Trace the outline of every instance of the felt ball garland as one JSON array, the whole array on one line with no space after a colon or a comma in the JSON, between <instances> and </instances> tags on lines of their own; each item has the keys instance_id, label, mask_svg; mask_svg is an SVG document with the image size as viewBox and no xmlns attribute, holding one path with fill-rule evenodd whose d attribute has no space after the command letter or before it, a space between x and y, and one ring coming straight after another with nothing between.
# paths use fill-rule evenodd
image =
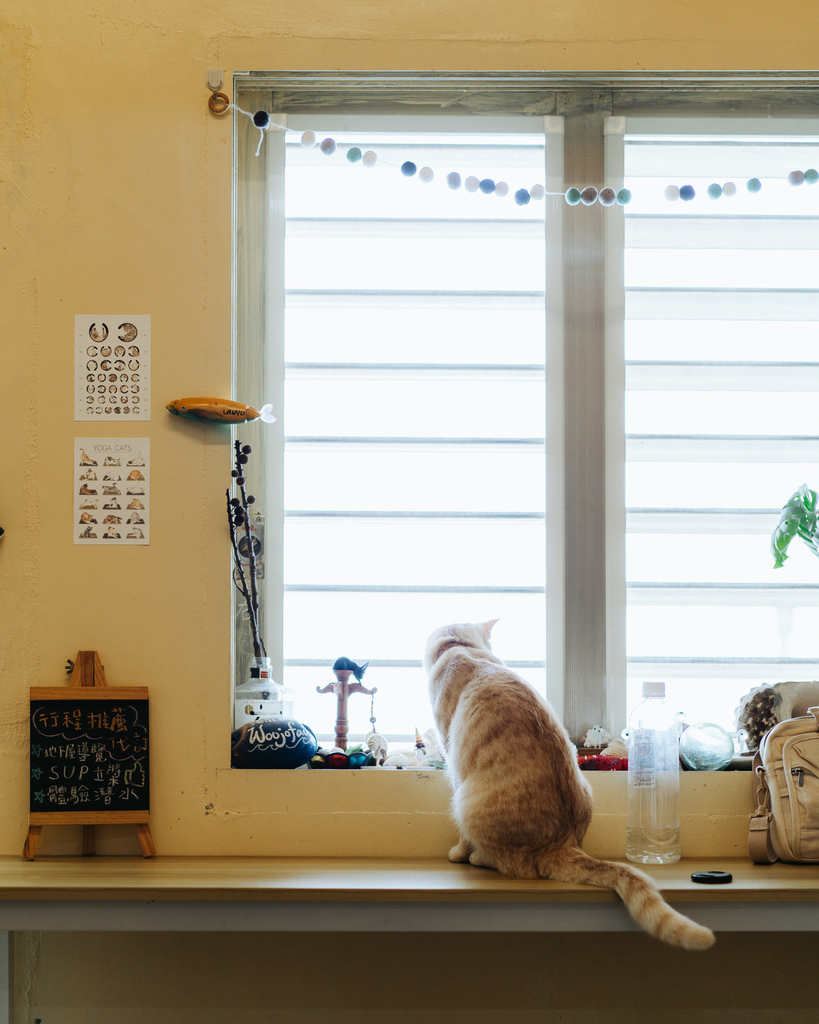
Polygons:
<instances>
[{"instance_id":1,"label":"felt ball garland","mask_svg":"<svg viewBox=\"0 0 819 1024\"><path fill-rule=\"evenodd\" d=\"M582 190L572 185L563 194L564 201L570 206L584 205L591 206L597 203L605 207L610 207L616 205L626 206L631 202L632 194L628 189L622 188L616 192L611 187L605 186L599 190L593 186L585 186ZM539 193L540 198L547 194L545 190Z\"/></svg>"},{"instance_id":2,"label":"felt ball garland","mask_svg":"<svg viewBox=\"0 0 819 1024\"><path fill-rule=\"evenodd\" d=\"M468 174L464 179L458 171L449 171L444 178L448 190L459 191L462 187L466 193L505 198L511 194L515 204L520 207L542 200L547 196L562 197L568 206L574 207L580 205L588 207L597 204L606 208L617 205L624 206L631 202L632 196L630 189L589 185L579 188L573 185L562 192L550 192L540 183L512 191L508 182ZM374 150L362 151L360 146L339 147L331 136L320 140L314 130L301 132L299 140L301 147L308 150L317 147L324 156L331 157L341 148L349 164L371 168L380 162ZM266 132L274 128L284 132L293 131L284 125L274 123L268 111L260 110L251 113L229 103L225 110L232 109L248 117L259 132L258 156ZM662 193L668 202L691 202L698 196L692 184L668 184ZM399 167L402 176L408 179L417 177L422 184L431 184L435 179L435 170L425 165L419 169L413 161L407 159ZM736 182L728 181L721 183L714 181L705 188L705 194L709 200L729 199L737 195ZM813 185L819 182L819 170L812 167L804 170L796 169L789 172L786 180L791 187L798 188L804 184ZM751 196L762 191L762 182L757 176L746 180L745 189Z\"/></svg>"}]
</instances>

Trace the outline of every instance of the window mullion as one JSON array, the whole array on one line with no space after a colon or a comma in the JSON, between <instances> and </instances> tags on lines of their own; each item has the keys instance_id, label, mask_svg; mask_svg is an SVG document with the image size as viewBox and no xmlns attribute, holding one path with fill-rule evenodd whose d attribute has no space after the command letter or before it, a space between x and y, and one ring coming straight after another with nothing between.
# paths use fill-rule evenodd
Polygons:
<instances>
[{"instance_id":1,"label":"window mullion","mask_svg":"<svg viewBox=\"0 0 819 1024\"><path fill-rule=\"evenodd\" d=\"M604 216L611 212L597 205L570 209L564 217L564 308L566 312L564 331L565 451L564 490L564 685L562 719L572 738L581 740L588 728L606 722L605 684L607 673L606 550L605 369L604 333L605 317ZM603 130L606 114L604 98L591 94L588 105L579 103L573 108L582 112L565 117L564 170L567 185L604 184Z\"/></svg>"}]
</instances>

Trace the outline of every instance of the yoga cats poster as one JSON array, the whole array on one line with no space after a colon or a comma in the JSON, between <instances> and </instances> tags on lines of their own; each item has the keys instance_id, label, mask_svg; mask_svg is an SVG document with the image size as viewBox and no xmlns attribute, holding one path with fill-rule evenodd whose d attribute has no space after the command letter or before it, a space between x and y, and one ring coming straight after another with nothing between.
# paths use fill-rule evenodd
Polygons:
<instances>
[{"instance_id":1,"label":"yoga cats poster","mask_svg":"<svg viewBox=\"0 0 819 1024\"><path fill-rule=\"evenodd\" d=\"M75 544L130 545L148 545L150 537L150 438L75 438L73 464L73 528Z\"/></svg>"}]
</instances>

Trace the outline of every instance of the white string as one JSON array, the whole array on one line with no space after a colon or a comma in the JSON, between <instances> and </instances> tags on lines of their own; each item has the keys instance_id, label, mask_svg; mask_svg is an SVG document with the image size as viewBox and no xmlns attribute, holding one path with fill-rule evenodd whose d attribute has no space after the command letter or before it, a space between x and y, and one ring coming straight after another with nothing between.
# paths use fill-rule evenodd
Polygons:
<instances>
[{"instance_id":1,"label":"white string","mask_svg":"<svg viewBox=\"0 0 819 1024\"><path fill-rule=\"evenodd\" d=\"M269 120L267 125L263 127L255 125L260 133L259 142L255 154L258 158L264 138L264 133L271 128L276 128L284 131L293 130L281 125L277 124ZM252 120L255 115L244 110L237 105L230 102L226 110L233 109L246 116Z\"/></svg>"}]
</instances>

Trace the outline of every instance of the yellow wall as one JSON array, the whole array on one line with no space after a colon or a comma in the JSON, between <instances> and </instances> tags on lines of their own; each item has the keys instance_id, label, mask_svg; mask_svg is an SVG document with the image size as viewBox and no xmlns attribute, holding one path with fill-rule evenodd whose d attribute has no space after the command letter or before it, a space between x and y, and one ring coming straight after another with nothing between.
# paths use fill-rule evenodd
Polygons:
<instances>
[{"instance_id":1,"label":"yellow wall","mask_svg":"<svg viewBox=\"0 0 819 1024\"><path fill-rule=\"evenodd\" d=\"M441 854L449 839L442 780L402 780L397 797L379 782L299 775L276 778L228 771L229 642L225 528L222 501L230 461L224 433L166 415L165 402L187 394L230 393L230 122L208 113L206 69L480 70L806 69L816 57L819 23L807 8L791 17L762 0L720 5L697 0L680 3L447 0L436 1L236 0L6 0L0 11L0 293L2 362L0 370L0 598L0 854L19 855L27 821L27 687L64 682L63 664L79 650L99 649L111 684L149 684L152 703L153 829L159 853L353 852L364 843L387 852ZM70 534L72 438L107 431L72 421L73 314L106 310L152 315L154 418L139 428L120 426L118 433L152 439L152 544L139 549L75 547ZM43 853L77 849L72 829L50 829L44 834ZM101 848L133 853L135 840L121 828L101 835ZM30 989L46 982L42 970L20 982ZM413 814L421 792L427 815ZM296 976L310 977L306 958Z\"/></svg>"},{"instance_id":2,"label":"yellow wall","mask_svg":"<svg viewBox=\"0 0 819 1024\"><path fill-rule=\"evenodd\" d=\"M1 642L0 655L0 853L17 854L25 831L27 783L26 706L28 686L63 683L65 660L83 649L100 650L110 684L148 684L152 700L153 828L160 853L220 852L316 852L355 849L362 825L380 836L386 852L441 852L449 841L441 780L423 786L438 819L407 823L420 786L406 783L393 810L398 834L369 813L382 794L338 778L276 779L228 771L229 633L226 536L222 499L230 465L226 432L168 416L164 404L186 394L230 393L230 120L208 112L207 69L234 69L740 69L808 68L819 34L817 19L802 19L799 30L760 0L741 5L625 3L447 2L266 3L171 0L6 1L0 14L0 200L2 211L2 361L0 539ZM116 431L73 421L73 314L104 311L151 314L153 344L153 419L139 426L117 422L119 434L151 437L153 472L151 545L137 549L74 546L70 534L72 437ZM74 848L64 830L46 829L42 852ZM131 839L117 830L101 837L102 849L131 850Z\"/></svg>"}]
</instances>

